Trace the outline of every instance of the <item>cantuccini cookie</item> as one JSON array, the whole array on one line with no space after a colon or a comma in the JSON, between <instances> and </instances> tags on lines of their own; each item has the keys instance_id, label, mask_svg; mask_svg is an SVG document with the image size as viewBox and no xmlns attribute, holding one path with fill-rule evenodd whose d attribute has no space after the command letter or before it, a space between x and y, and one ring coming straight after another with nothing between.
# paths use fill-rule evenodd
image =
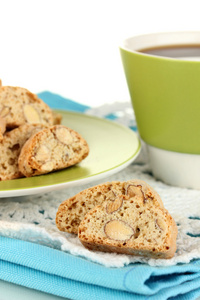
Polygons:
<instances>
[{"instance_id":1,"label":"cantuccini cookie","mask_svg":"<svg viewBox=\"0 0 200 300\"><path fill-rule=\"evenodd\" d=\"M4 119L6 123L6 127L9 129L12 129L24 124L24 123L33 124L39 123L47 125L53 125L54 120L53 118L53 114L49 106L40 99L37 96L26 89L25 88L8 86L0 86L0 117Z\"/></svg>"},{"instance_id":2,"label":"cantuccini cookie","mask_svg":"<svg viewBox=\"0 0 200 300\"><path fill-rule=\"evenodd\" d=\"M5 120L0 117L0 140L4 139L3 138L3 134L5 133L6 129L6 124Z\"/></svg>"},{"instance_id":3,"label":"cantuccini cookie","mask_svg":"<svg viewBox=\"0 0 200 300\"><path fill-rule=\"evenodd\" d=\"M80 240L85 247L92 250L107 252L113 252L134 255L144 256L152 258L158 258L167 259L173 257L176 250L177 227L175 222L166 209L152 205L151 201L145 202L139 197L132 197L119 195L114 201L105 201L102 205L98 205L88 212L80 223L78 235Z\"/></svg>"},{"instance_id":4,"label":"cantuccini cookie","mask_svg":"<svg viewBox=\"0 0 200 300\"><path fill-rule=\"evenodd\" d=\"M18 164L18 159L21 149L25 142L29 139L31 135L47 127L46 125L38 124L25 124L5 133L1 141L0 142L0 180L8 180L23 177L25 176L19 171Z\"/></svg>"},{"instance_id":5,"label":"cantuccini cookie","mask_svg":"<svg viewBox=\"0 0 200 300\"><path fill-rule=\"evenodd\" d=\"M128 196L129 198L133 198L138 199L146 204L157 207L157 206L162 207L164 206L160 197L156 191L144 181L134 179L136 180L132 180L121 182L118 181L114 182L109 182L89 188L68 199L61 203L58 209L56 216L56 224L59 230L77 234L79 225L82 220L89 210L93 208L97 205L101 205L105 201L109 201L114 204L116 199L120 196Z\"/></svg>"},{"instance_id":6,"label":"cantuccini cookie","mask_svg":"<svg viewBox=\"0 0 200 300\"><path fill-rule=\"evenodd\" d=\"M27 177L44 174L71 166L76 164L80 162L85 158L86 158L89 152L89 148L87 143L80 134L73 130L65 126L61 125L54 125L37 133L30 138L24 145L21 151L18 161L19 166L19 170Z\"/></svg>"}]
</instances>

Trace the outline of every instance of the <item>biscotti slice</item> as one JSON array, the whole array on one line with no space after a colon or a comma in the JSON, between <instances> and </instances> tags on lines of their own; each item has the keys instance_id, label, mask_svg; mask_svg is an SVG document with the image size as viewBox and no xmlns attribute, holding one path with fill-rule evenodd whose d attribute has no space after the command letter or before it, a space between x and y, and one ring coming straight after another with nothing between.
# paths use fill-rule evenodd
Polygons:
<instances>
[{"instance_id":1,"label":"biscotti slice","mask_svg":"<svg viewBox=\"0 0 200 300\"><path fill-rule=\"evenodd\" d=\"M86 213L97 205L101 205L105 201L113 201L120 195L125 195L131 198L135 198L139 199L145 203L149 203L154 206L159 206L164 207L161 199L157 192L149 185L145 182L137 179L122 182L118 181L114 182L109 182L99 185L90 188L82 191L76 195L62 202L58 209L56 216L56 224L59 230L77 234L79 225Z\"/></svg>"},{"instance_id":2,"label":"biscotti slice","mask_svg":"<svg viewBox=\"0 0 200 300\"><path fill-rule=\"evenodd\" d=\"M6 86L2 86L0 89L0 116L5 120L7 129L12 129L24 124L24 123L33 124L39 123L49 125L53 125L53 114L49 106L40 99L37 96L26 89L19 87Z\"/></svg>"},{"instance_id":3,"label":"biscotti slice","mask_svg":"<svg viewBox=\"0 0 200 300\"><path fill-rule=\"evenodd\" d=\"M3 138L3 134L5 133L6 129L6 124L5 120L0 117L0 140L4 139Z\"/></svg>"},{"instance_id":4,"label":"biscotti slice","mask_svg":"<svg viewBox=\"0 0 200 300\"><path fill-rule=\"evenodd\" d=\"M63 169L70 166L74 165L80 162L87 156L89 152L89 148L87 142L82 138L80 134L69 128L62 125L54 125L37 133L28 140L23 147L20 154L18 162L19 166L19 170L27 177L48 173L56 170Z\"/></svg>"},{"instance_id":5,"label":"biscotti slice","mask_svg":"<svg viewBox=\"0 0 200 300\"><path fill-rule=\"evenodd\" d=\"M29 139L31 135L47 127L46 125L38 124L24 124L10 131L5 133L2 140L0 142L0 180L8 180L23 177L25 176L19 171L18 166L18 159L21 149L25 142Z\"/></svg>"},{"instance_id":6,"label":"biscotti slice","mask_svg":"<svg viewBox=\"0 0 200 300\"><path fill-rule=\"evenodd\" d=\"M173 257L176 250L177 227L175 222L166 209L157 206L153 206L138 199L125 196L119 196L113 202L109 201L104 202L103 204L95 207L86 214L79 226L78 236L82 244L88 249L106 252L113 252L153 258L158 258L167 259Z\"/></svg>"}]
</instances>

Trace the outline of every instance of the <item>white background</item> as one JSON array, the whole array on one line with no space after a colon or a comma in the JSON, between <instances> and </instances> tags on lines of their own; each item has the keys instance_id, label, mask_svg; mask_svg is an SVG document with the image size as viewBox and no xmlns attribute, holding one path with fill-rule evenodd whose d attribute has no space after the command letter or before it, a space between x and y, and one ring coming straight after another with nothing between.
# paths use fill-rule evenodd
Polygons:
<instances>
[{"instance_id":1,"label":"white background","mask_svg":"<svg viewBox=\"0 0 200 300\"><path fill-rule=\"evenodd\" d=\"M129 101L129 96L119 51L119 45L124 38L140 34L165 31L177 31L200 30L200 0L181 1L177 0L114 0L102 0L98 1L92 0L15 0L0 0L0 77L5 85L22 86L36 93L44 90L48 90L82 103L93 106L98 106L104 103L111 103L117 101Z\"/></svg>"}]
</instances>

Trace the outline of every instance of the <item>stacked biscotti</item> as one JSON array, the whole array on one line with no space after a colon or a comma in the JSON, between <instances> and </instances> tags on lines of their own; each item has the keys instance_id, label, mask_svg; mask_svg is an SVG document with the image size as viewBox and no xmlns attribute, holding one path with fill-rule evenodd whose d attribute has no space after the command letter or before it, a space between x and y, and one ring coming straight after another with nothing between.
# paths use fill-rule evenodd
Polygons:
<instances>
[{"instance_id":1,"label":"stacked biscotti","mask_svg":"<svg viewBox=\"0 0 200 300\"><path fill-rule=\"evenodd\" d=\"M52 111L51 108L34 94L24 88L9 86L2 86L0 83L0 149L1 153L0 160L0 180L7 180L44 174L71 166L80 162L89 154L89 148L87 142L83 139L81 135L72 129L60 124L63 116Z\"/></svg>"},{"instance_id":2,"label":"stacked biscotti","mask_svg":"<svg viewBox=\"0 0 200 300\"><path fill-rule=\"evenodd\" d=\"M144 181L140 180L130 180L123 182L109 182L89 188L66 200L59 206L56 217L56 224L59 230L71 233L77 234L82 244L88 249L109 252L113 252L157 258L161 258L165 259L173 257L176 250L177 227L175 222L169 213L164 207L162 200L156 191Z\"/></svg>"}]
</instances>

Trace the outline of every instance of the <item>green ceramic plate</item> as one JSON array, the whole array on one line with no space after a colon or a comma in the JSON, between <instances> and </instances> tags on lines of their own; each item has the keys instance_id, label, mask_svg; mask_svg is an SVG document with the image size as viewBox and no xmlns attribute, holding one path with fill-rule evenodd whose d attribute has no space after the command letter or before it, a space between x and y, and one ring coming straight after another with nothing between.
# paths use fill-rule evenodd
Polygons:
<instances>
[{"instance_id":1,"label":"green ceramic plate","mask_svg":"<svg viewBox=\"0 0 200 300\"><path fill-rule=\"evenodd\" d=\"M0 197L12 197L24 195L35 194L68 187L70 186L89 183L109 176L121 170L130 164L138 155L141 147L140 142L136 134L131 130L114 122L99 118L78 113L56 110L63 115L62 124L67 126L77 131L85 138L89 145L90 152L87 158L80 163L76 165L63 170L44 175L27 178L23 178L0 182Z\"/></svg>"}]
</instances>

